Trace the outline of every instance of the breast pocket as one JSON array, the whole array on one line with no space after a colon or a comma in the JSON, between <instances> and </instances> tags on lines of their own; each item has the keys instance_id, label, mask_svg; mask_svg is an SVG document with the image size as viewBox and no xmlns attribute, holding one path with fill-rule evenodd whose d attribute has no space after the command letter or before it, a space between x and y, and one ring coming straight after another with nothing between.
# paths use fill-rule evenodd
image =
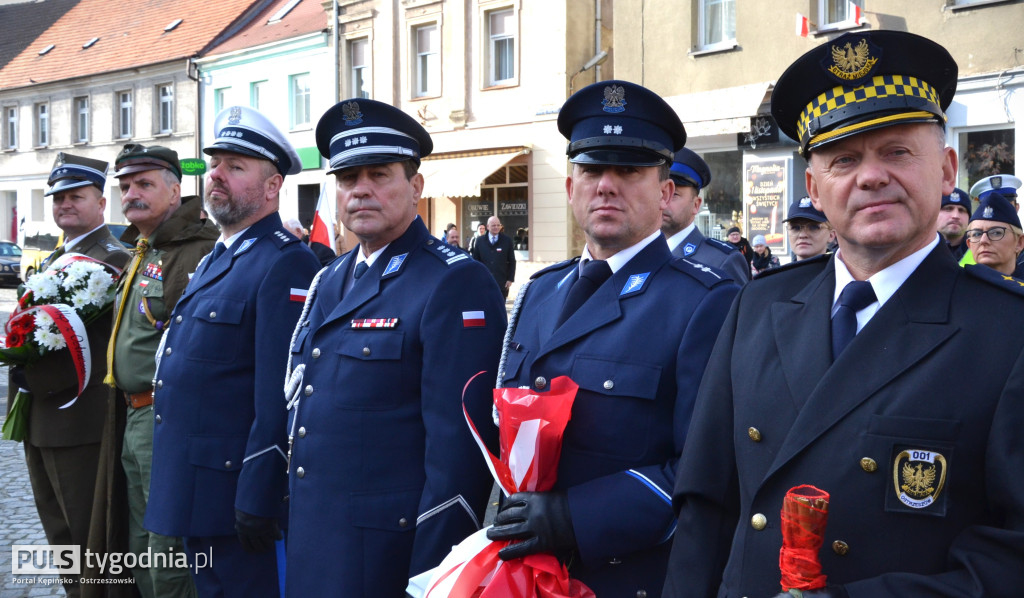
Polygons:
<instances>
[{"instance_id":1,"label":"breast pocket","mask_svg":"<svg viewBox=\"0 0 1024 598\"><path fill-rule=\"evenodd\" d=\"M189 340L188 355L191 359L217 363L230 363L236 359L241 345L245 343L242 333L242 323L246 305L245 300L219 297L207 297L198 301L192 316L195 320Z\"/></svg>"},{"instance_id":2,"label":"breast pocket","mask_svg":"<svg viewBox=\"0 0 1024 598\"><path fill-rule=\"evenodd\" d=\"M885 491L885 511L917 515L944 517L947 510L949 481L948 474L956 466L954 450L961 426L957 421L907 417L873 415L865 439L867 456L878 461L878 469L884 473L883 484Z\"/></svg>"},{"instance_id":3,"label":"breast pocket","mask_svg":"<svg viewBox=\"0 0 1024 598\"><path fill-rule=\"evenodd\" d=\"M652 432L658 413L656 401L662 368L655 365L613 361L580 355L574 362L570 376L579 386L584 396L578 396L573 408L572 419L567 433L571 436L572 444L589 453L633 460L641 458L652 443Z\"/></svg>"},{"instance_id":4,"label":"breast pocket","mask_svg":"<svg viewBox=\"0 0 1024 598\"><path fill-rule=\"evenodd\" d=\"M332 391L334 404L341 408L365 410L380 410L389 409L409 400L419 387L418 355L404 355L404 333L396 330L365 330L348 330L340 334L334 350L341 357L337 376L341 378L346 372L358 371L358 377L352 377Z\"/></svg>"}]
</instances>

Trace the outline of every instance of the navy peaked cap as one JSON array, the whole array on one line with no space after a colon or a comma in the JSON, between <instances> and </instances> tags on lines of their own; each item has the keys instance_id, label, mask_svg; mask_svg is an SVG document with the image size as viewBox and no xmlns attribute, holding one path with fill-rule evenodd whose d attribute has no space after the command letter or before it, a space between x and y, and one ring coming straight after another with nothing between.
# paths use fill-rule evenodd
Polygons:
<instances>
[{"instance_id":1,"label":"navy peaked cap","mask_svg":"<svg viewBox=\"0 0 1024 598\"><path fill-rule=\"evenodd\" d=\"M906 32L880 30L846 33L811 50L796 60L778 79L771 98L771 112L783 132L800 143L800 152L804 154L824 144L867 131L899 124L927 122L946 123L945 111L956 92L958 66L944 47L926 38Z\"/></svg>"},{"instance_id":2,"label":"navy peaked cap","mask_svg":"<svg viewBox=\"0 0 1024 598\"><path fill-rule=\"evenodd\" d=\"M978 208L974 213L970 219L971 222L978 220L986 220L1006 223L1021 229L1021 224L1017 212L1008 198L996 192L990 192L980 199Z\"/></svg>"},{"instance_id":3,"label":"navy peaked cap","mask_svg":"<svg viewBox=\"0 0 1024 598\"><path fill-rule=\"evenodd\" d=\"M337 103L322 116L316 127L316 141L320 154L329 160L328 174L348 167L390 163L412 160L418 165L421 159L432 152L433 144L429 134L416 120L403 111L391 105L370 99L354 98Z\"/></svg>"},{"instance_id":4,"label":"navy peaked cap","mask_svg":"<svg viewBox=\"0 0 1024 598\"><path fill-rule=\"evenodd\" d=\"M234 106L223 109L214 119L214 142L203 149L204 154L211 155L217 151L225 151L269 160L274 164L281 175L291 175L299 173L302 169L301 161L296 151L286 137L266 116L252 108L244 106Z\"/></svg>"},{"instance_id":5,"label":"navy peaked cap","mask_svg":"<svg viewBox=\"0 0 1024 598\"><path fill-rule=\"evenodd\" d=\"M941 206L944 207L948 205L957 205L965 208L969 217L972 215L971 197L966 192L956 187L949 195L942 195Z\"/></svg>"},{"instance_id":6,"label":"navy peaked cap","mask_svg":"<svg viewBox=\"0 0 1024 598\"><path fill-rule=\"evenodd\" d=\"M83 157L62 152L57 154L47 184L51 187L44 196L49 196L70 189L91 185L95 186L102 192L105 187L108 163L104 161Z\"/></svg>"},{"instance_id":7,"label":"navy peaked cap","mask_svg":"<svg viewBox=\"0 0 1024 598\"><path fill-rule=\"evenodd\" d=\"M625 81L609 80L589 85L572 95L561 107L557 121L559 131L570 141L566 153L572 163L609 164L640 166L655 166L672 161L675 152L685 145L686 132L677 114L660 96L642 86Z\"/></svg>"},{"instance_id":8,"label":"navy peaked cap","mask_svg":"<svg viewBox=\"0 0 1024 598\"><path fill-rule=\"evenodd\" d=\"M670 176L676 183L695 187L699 190L707 186L711 181L711 171L707 164L698 154L687 148L683 147L675 151L674 160L670 168Z\"/></svg>"},{"instance_id":9,"label":"navy peaked cap","mask_svg":"<svg viewBox=\"0 0 1024 598\"><path fill-rule=\"evenodd\" d=\"M788 215L784 222L796 219L805 219L821 223L827 222L827 218L824 213L815 208L809 196L805 196L796 200L789 206Z\"/></svg>"}]
</instances>

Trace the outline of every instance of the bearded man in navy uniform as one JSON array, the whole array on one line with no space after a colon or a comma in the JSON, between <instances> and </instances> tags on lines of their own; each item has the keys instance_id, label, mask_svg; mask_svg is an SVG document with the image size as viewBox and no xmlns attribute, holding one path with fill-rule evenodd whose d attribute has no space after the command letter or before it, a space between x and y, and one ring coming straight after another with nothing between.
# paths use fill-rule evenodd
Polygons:
<instances>
[{"instance_id":1,"label":"bearded man in navy uniform","mask_svg":"<svg viewBox=\"0 0 1024 598\"><path fill-rule=\"evenodd\" d=\"M497 433L490 421L493 388L506 321L503 297L486 267L432 236L416 213L424 179L417 171L421 159L432 151L432 141L423 127L401 110L375 100L353 99L335 104L319 121L316 132L318 147L335 175L339 218L357 237L360 245L325 268L317 277L292 340L287 392L292 410L289 433L293 443L291 455L287 595L296 598L315 596L404 596L409 578L437 566L455 544L480 528L493 480L466 423L463 406L494 451Z\"/></svg>"},{"instance_id":2,"label":"bearded man in navy uniform","mask_svg":"<svg viewBox=\"0 0 1024 598\"><path fill-rule=\"evenodd\" d=\"M284 177L301 171L301 161L289 142L264 115L248 107L229 107L215 117L215 141L203 150L211 156L205 191L205 209L221 225L221 236L211 253L201 261L171 315L169 327L158 352L155 378L153 459L149 499L143 525L153 533L183 537L199 595L230 597L279 596L276 540L282 537L278 526L286 508L286 410L281 394L289 340L308 287L320 264L310 250L284 228L277 210Z\"/></svg>"},{"instance_id":3,"label":"bearded man in navy uniform","mask_svg":"<svg viewBox=\"0 0 1024 598\"><path fill-rule=\"evenodd\" d=\"M558 130L570 140L567 152L572 169L566 183L569 205L587 240L582 256L537 272L518 298L501 386L547 390L553 377L568 376L580 386L563 439L557 482L551 492L520 492L506 499L487 537L519 541L500 551L505 560L540 552L554 554L568 564L569 574L585 583L599 596L660 596L675 522L669 498L696 391L721 324L738 287L724 272L690 260L674 258L661 231L662 211L675 190L668 171L674 155L685 143L685 131L676 113L658 95L636 84L612 80L588 86L569 98L559 113Z\"/></svg>"},{"instance_id":4,"label":"bearded man in navy uniform","mask_svg":"<svg viewBox=\"0 0 1024 598\"><path fill-rule=\"evenodd\" d=\"M1020 434L1024 421L1024 304L1017 283L984 266L959 267L935 230L941 195L954 191L958 154L945 144L945 111L954 98L958 66L942 46L919 36L894 30L847 33L802 55L778 80L772 99L772 114L808 160L806 188L814 206L823 212L838 234L839 252L770 271L744 287L733 306L704 376L673 494L679 518L665 594L674 597L791 597L780 585L781 509L787 491L808 484L831 494L819 562L829 586L803 592L804 597L856 598L1019 596L1024 585L1024 481L1016 472L1024 471ZM856 49L854 60L842 49Z\"/></svg>"}]
</instances>

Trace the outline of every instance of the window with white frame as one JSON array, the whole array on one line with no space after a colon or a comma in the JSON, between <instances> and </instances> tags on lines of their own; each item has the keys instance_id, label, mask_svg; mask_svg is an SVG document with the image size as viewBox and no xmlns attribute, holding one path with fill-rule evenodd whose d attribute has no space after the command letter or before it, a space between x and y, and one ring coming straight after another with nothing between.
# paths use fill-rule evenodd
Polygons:
<instances>
[{"instance_id":1,"label":"window with white frame","mask_svg":"<svg viewBox=\"0 0 1024 598\"><path fill-rule=\"evenodd\" d=\"M268 81L265 80L261 81L255 81L250 84L250 106L257 110L261 110L267 107L263 105L266 99L266 95L268 88Z\"/></svg>"},{"instance_id":2,"label":"window with white frame","mask_svg":"<svg viewBox=\"0 0 1024 598\"><path fill-rule=\"evenodd\" d=\"M863 7L863 0L818 0L819 19L820 23L819 30L823 29L847 27L854 27L858 25L856 21L856 9Z\"/></svg>"},{"instance_id":3,"label":"window with white frame","mask_svg":"<svg viewBox=\"0 0 1024 598\"><path fill-rule=\"evenodd\" d=\"M516 45L517 29L514 10L509 9L494 11L487 13L488 43L488 85L500 85L513 83L516 76Z\"/></svg>"},{"instance_id":4,"label":"window with white frame","mask_svg":"<svg viewBox=\"0 0 1024 598\"><path fill-rule=\"evenodd\" d=\"M163 134L169 134L173 132L174 126L174 92L172 84L157 85L157 93L159 101L159 106L158 133Z\"/></svg>"},{"instance_id":5,"label":"window with white frame","mask_svg":"<svg viewBox=\"0 0 1024 598\"><path fill-rule=\"evenodd\" d=\"M311 119L310 113L311 109L310 100L310 78L309 73L304 73L290 76L291 111L290 124L293 129L310 125Z\"/></svg>"},{"instance_id":6,"label":"window with white frame","mask_svg":"<svg viewBox=\"0 0 1024 598\"><path fill-rule=\"evenodd\" d=\"M40 147L49 145L49 108L48 103L37 103L35 107L36 141L36 146Z\"/></svg>"},{"instance_id":7,"label":"window with white frame","mask_svg":"<svg viewBox=\"0 0 1024 598\"><path fill-rule=\"evenodd\" d=\"M698 19L698 41L700 50L711 50L731 48L735 46L736 30L735 7L735 0L700 0Z\"/></svg>"},{"instance_id":8,"label":"window with white frame","mask_svg":"<svg viewBox=\"0 0 1024 598\"><path fill-rule=\"evenodd\" d=\"M4 108L4 130L3 147L6 149L17 149L17 128L18 112L16 106L8 106Z\"/></svg>"},{"instance_id":9,"label":"window with white frame","mask_svg":"<svg viewBox=\"0 0 1024 598\"><path fill-rule=\"evenodd\" d=\"M440 92L440 37L439 26L434 23L413 28L414 51L413 96L418 97L437 96Z\"/></svg>"},{"instance_id":10,"label":"window with white frame","mask_svg":"<svg viewBox=\"0 0 1024 598\"><path fill-rule=\"evenodd\" d=\"M367 37L348 41L351 78L350 83L351 87L350 92L353 97L364 98L370 98L370 78L369 57L368 48L369 46Z\"/></svg>"},{"instance_id":11,"label":"window with white frame","mask_svg":"<svg viewBox=\"0 0 1024 598\"><path fill-rule=\"evenodd\" d=\"M230 87L223 88L214 89L214 114L217 114L226 107L227 97Z\"/></svg>"},{"instance_id":12,"label":"window with white frame","mask_svg":"<svg viewBox=\"0 0 1024 598\"><path fill-rule=\"evenodd\" d=\"M123 139L132 137L133 131L133 94L131 90L117 92L118 106L118 127L117 131L118 137Z\"/></svg>"},{"instance_id":13,"label":"window with white frame","mask_svg":"<svg viewBox=\"0 0 1024 598\"><path fill-rule=\"evenodd\" d=\"M89 99L86 95L74 98L75 118L75 143L85 143L89 141L89 120L90 116L89 107Z\"/></svg>"}]
</instances>

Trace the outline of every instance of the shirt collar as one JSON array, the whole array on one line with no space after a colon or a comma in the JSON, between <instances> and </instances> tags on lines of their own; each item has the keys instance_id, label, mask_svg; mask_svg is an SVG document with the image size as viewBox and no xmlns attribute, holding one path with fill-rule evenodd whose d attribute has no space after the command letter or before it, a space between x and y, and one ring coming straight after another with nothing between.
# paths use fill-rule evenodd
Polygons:
<instances>
[{"instance_id":1,"label":"shirt collar","mask_svg":"<svg viewBox=\"0 0 1024 598\"><path fill-rule=\"evenodd\" d=\"M63 245L65 253L72 252L75 245L79 242L86 237L90 235L106 224L105 222L95 228L85 234L81 235L69 240L66 240Z\"/></svg>"},{"instance_id":2,"label":"shirt collar","mask_svg":"<svg viewBox=\"0 0 1024 598\"><path fill-rule=\"evenodd\" d=\"M618 252L610 257L606 260L613 274L623 267L645 247L662 235L660 228L644 239L632 246ZM581 274L583 265L594 257L590 254L589 248L585 245L578 267Z\"/></svg>"},{"instance_id":3,"label":"shirt collar","mask_svg":"<svg viewBox=\"0 0 1024 598\"><path fill-rule=\"evenodd\" d=\"M937 233L935 238L926 246L871 276L867 279L871 284L876 296L879 307L891 298L928 255L938 244L940 238ZM841 249L836 253L835 266L836 283L833 300L833 306L835 306L840 294L847 284L854 280L842 259L842 253Z\"/></svg>"},{"instance_id":4,"label":"shirt collar","mask_svg":"<svg viewBox=\"0 0 1024 598\"><path fill-rule=\"evenodd\" d=\"M224 244L226 249L230 248L240 237L242 235L247 231L249 227L247 227L228 238L224 238L222 234L218 241Z\"/></svg>"},{"instance_id":5,"label":"shirt collar","mask_svg":"<svg viewBox=\"0 0 1024 598\"><path fill-rule=\"evenodd\" d=\"M368 256L364 256L361 246L356 253L356 265L362 262L366 262L367 266L368 267L372 266L377 259L386 249L391 243L385 245Z\"/></svg>"},{"instance_id":6,"label":"shirt collar","mask_svg":"<svg viewBox=\"0 0 1024 598\"><path fill-rule=\"evenodd\" d=\"M682 242L685 238L689 236L696 227L696 223L695 221L680 231L669 237L667 239L670 251L674 251Z\"/></svg>"}]
</instances>

